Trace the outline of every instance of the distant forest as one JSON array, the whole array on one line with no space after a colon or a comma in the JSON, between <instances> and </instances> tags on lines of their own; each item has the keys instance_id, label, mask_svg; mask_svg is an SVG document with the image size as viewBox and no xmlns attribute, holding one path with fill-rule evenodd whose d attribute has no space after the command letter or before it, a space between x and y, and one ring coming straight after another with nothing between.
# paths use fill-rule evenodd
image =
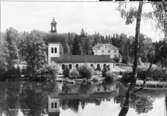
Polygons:
<instances>
[{"instance_id":1,"label":"distant forest","mask_svg":"<svg viewBox=\"0 0 167 116\"><path fill-rule=\"evenodd\" d=\"M63 47L64 54L69 55L93 55L92 48L95 44L100 43L110 43L119 48L119 51L122 56L123 60L123 63L131 63L133 62L134 46L134 37L132 36L128 36L125 34L116 34L108 35L104 36L99 33L91 34L86 33L82 28L80 34L72 33L46 33L36 30L34 30L30 32L24 32L20 33L15 29L11 27L11 28L7 29L5 33L1 33L0 50L0 63L1 67L6 66L12 66L9 64L12 64L12 60L17 59L19 59L23 61L32 62L31 60L35 57L39 56L34 62L41 60L44 62L42 63L46 62L47 56L47 43L52 41L57 42L61 42ZM167 63L167 45L164 41L152 42L152 39L142 34L141 33L139 40L139 47L138 45L139 52L138 54L142 62L151 62L160 64L166 67ZM42 64L41 62L40 65Z\"/></svg>"}]
</instances>

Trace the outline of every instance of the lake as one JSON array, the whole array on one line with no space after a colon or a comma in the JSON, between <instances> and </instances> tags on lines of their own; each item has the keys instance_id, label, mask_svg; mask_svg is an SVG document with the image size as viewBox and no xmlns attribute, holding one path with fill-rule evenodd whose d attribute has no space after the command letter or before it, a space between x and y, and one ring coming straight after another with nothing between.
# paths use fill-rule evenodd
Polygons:
<instances>
[{"instance_id":1,"label":"lake","mask_svg":"<svg viewBox=\"0 0 167 116\"><path fill-rule=\"evenodd\" d=\"M24 116L22 115L31 116L44 116L49 114L48 105L49 107L48 100L48 96L52 97L58 100L59 104L57 108L59 113L53 115L55 116L59 115L60 116L118 116L121 109L125 100L125 93L126 89L125 86L118 82L102 84L96 84L98 83L90 84L85 83L83 84L76 84L49 82L43 82L39 83L33 82L0 82L0 111L3 116ZM128 112L126 116L167 116L166 112L167 108L167 90L147 90L145 89L129 96L129 108Z\"/></svg>"}]
</instances>

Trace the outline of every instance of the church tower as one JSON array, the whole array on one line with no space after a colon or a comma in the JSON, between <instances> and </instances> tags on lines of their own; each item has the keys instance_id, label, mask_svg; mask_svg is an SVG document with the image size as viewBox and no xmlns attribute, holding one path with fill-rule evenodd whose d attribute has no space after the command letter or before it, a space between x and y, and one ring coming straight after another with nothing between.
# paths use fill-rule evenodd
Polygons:
<instances>
[{"instance_id":1,"label":"church tower","mask_svg":"<svg viewBox=\"0 0 167 116\"><path fill-rule=\"evenodd\" d=\"M57 98L53 98L55 97L48 96L48 116L60 116L60 106L59 99Z\"/></svg>"},{"instance_id":2,"label":"church tower","mask_svg":"<svg viewBox=\"0 0 167 116\"><path fill-rule=\"evenodd\" d=\"M53 18L51 24L51 32L52 32L56 33L57 31L56 27L57 23L56 24L55 18Z\"/></svg>"}]
</instances>

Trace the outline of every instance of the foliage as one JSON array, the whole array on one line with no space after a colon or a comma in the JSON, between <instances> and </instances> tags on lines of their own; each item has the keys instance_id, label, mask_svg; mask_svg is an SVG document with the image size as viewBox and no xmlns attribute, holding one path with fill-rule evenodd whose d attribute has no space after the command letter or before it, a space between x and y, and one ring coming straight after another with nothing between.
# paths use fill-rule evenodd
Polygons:
<instances>
[{"instance_id":1,"label":"foliage","mask_svg":"<svg viewBox=\"0 0 167 116\"><path fill-rule=\"evenodd\" d=\"M65 64L65 69L63 70L63 74L65 77L69 77L70 70L68 66L66 65Z\"/></svg>"},{"instance_id":2,"label":"foliage","mask_svg":"<svg viewBox=\"0 0 167 116\"><path fill-rule=\"evenodd\" d=\"M131 83L132 78L131 80L132 76L132 72L126 72L124 73L123 74L123 75L121 79L121 82L125 84L129 83L130 81Z\"/></svg>"},{"instance_id":3,"label":"foliage","mask_svg":"<svg viewBox=\"0 0 167 116\"><path fill-rule=\"evenodd\" d=\"M50 78L51 79L55 79L59 71L59 67L55 64L51 64L53 65L47 65L42 68L38 70L38 75L41 75L42 77L42 75Z\"/></svg>"},{"instance_id":4,"label":"foliage","mask_svg":"<svg viewBox=\"0 0 167 116\"><path fill-rule=\"evenodd\" d=\"M163 66L167 66L167 59L166 61L167 57L167 53L166 55L167 51L167 43L163 41L159 41L159 42L154 43L155 49L155 57L154 62L156 63L160 62L162 65Z\"/></svg>"},{"instance_id":5,"label":"foliage","mask_svg":"<svg viewBox=\"0 0 167 116\"><path fill-rule=\"evenodd\" d=\"M24 38L26 39L21 42L22 45L20 49L24 52L23 57L24 55L24 59L27 63L27 70L29 75L31 76L35 74L37 70L43 67L46 63L46 46L43 40L43 36L37 31L33 31Z\"/></svg>"},{"instance_id":6,"label":"foliage","mask_svg":"<svg viewBox=\"0 0 167 116\"><path fill-rule=\"evenodd\" d=\"M79 71L75 68L73 69L71 69L70 72L70 76L68 77L72 78L76 78L80 77Z\"/></svg>"},{"instance_id":7,"label":"foliage","mask_svg":"<svg viewBox=\"0 0 167 116\"><path fill-rule=\"evenodd\" d=\"M112 82L115 81L113 80L117 78L115 76L117 75L113 75L115 74L111 71L107 71L106 73L105 80L107 82Z\"/></svg>"},{"instance_id":8,"label":"foliage","mask_svg":"<svg viewBox=\"0 0 167 116\"><path fill-rule=\"evenodd\" d=\"M160 69L156 68L158 69L152 69L148 72L147 77L149 80L153 80L162 81L167 81L167 74L166 69L158 68ZM143 78L143 71L139 71L141 72L138 72L138 78L141 79Z\"/></svg>"},{"instance_id":9,"label":"foliage","mask_svg":"<svg viewBox=\"0 0 167 116\"><path fill-rule=\"evenodd\" d=\"M3 37L1 40L2 40L0 43L0 74L5 71L7 71L8 68L6 67L8 66L7 57L9 57L8 50L5 46L5 42Z\"/></svg>"},{"instance_id":10,"label":"foliage","mask_svg":"<svg viewBox=\"0 0 167 116\"><path fill-rule=\"evenodd\" d=\"M8 50L8 57L6 58L8 63L8 68L12 68L14 65L13 60L17 59L18 57L18 51L17 44L18 34L17 30L13 28L8 28L10 29L7 29L5 38L6 42L6 47Z\"/></svg>"},{"instance_id":11,"label":"foliage","mask_svg":"<svg viewBox=\"0 0 167 116\"><path fill-rule=\"evenodd\" d=\"M130 99L132 99L131 104L135 109L138 114L145 113L146 113L153 109L153 99L149 96L134 96L136 97L132 96L134 97Z\"/></svg>"},{"instance_id":12,"label":"foliage","mask_svg":"<svg viewBox=\"0 0 167 116\"><path fill-rule=\"evenodd\" d=\"M87 79L91 78L92 74L92 71L91 67L90 67L87 65L81 65L79 68L79 73L81 78L87 78Z\"/></svg>"},{"instance_id":13,"label":"foliage","mask_svg":"<svg viewBox=\"0 0 167 116\"><path fill-rule=\"evenodd\" d=\"M81 55L82 54L82 50L78 36L76 36L73 43L72 54L75 55Z\"/></svg>"}]
</instances>

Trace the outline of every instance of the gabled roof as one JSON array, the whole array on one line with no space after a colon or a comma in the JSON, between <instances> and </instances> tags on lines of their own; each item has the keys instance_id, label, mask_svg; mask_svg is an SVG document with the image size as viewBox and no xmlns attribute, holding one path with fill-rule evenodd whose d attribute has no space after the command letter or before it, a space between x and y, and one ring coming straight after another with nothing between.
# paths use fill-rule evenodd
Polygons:
<instances>
[{"instance_id":1,"label":"gabled roof","mask_svg":"<svg viewBox=\"0 0 167 116\"><path fill-rule=\"evenodd\" d=\"M93 48L94 50L101 49L102 47L106 47L104 48L108 49L106 48L111 49L117 50L119 49L115 46L111 44L104 44L98 43L100 44L96 44Z\"/></svg>"},{"instance_id":2,"label":"gabled roof","mask_svg":"<svg viewBox=\"0 0 167 116\"><path fill-rule=\"evenodd\" d=\"M55 57L51 58L51 60L56 62L59 63L83 63L90 62L94 63L95 62L100 63L104 63L109 62L107 63L114 62L114 60L109 57L111 56L107 55L65 55L60 57Z\"/></svg>"}]
</instances>

